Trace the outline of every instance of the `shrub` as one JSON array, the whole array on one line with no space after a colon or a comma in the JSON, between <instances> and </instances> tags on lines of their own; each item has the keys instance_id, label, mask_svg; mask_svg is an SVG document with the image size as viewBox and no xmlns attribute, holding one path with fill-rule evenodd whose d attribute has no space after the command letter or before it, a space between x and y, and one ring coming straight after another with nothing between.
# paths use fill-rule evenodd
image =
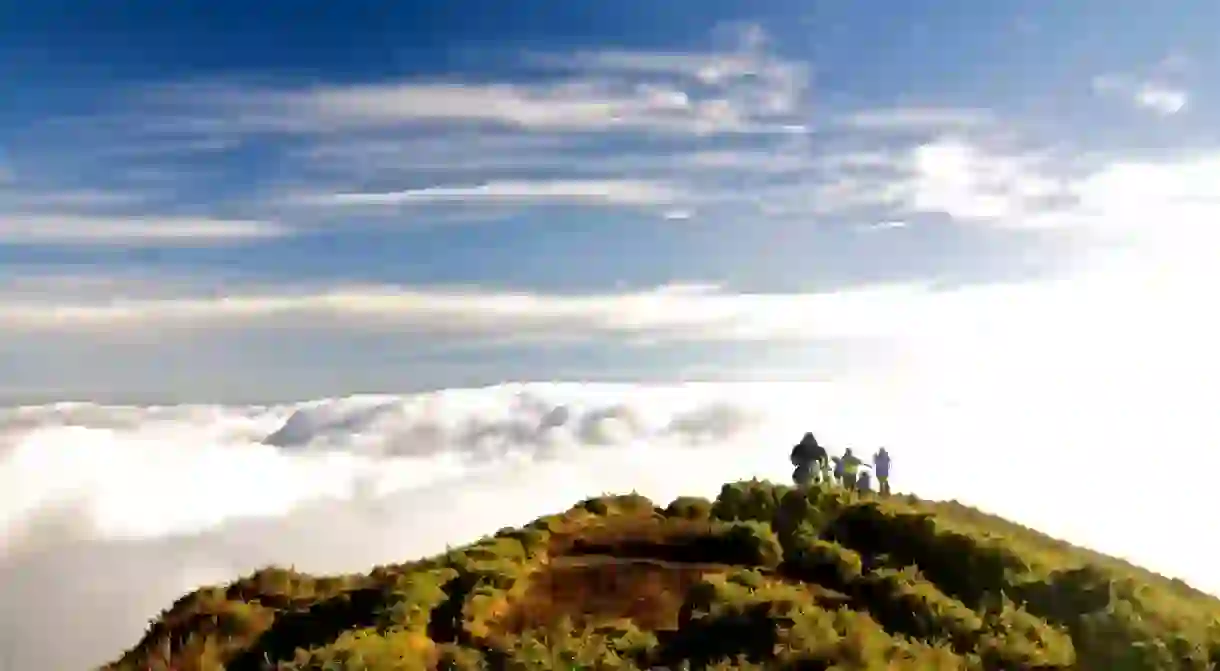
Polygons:
<instances>
[{"instance_id":1,"label":"shrub","mask_svg":"<svg viewBox=\"0 0 1220 671\"><path fill-rule=\"evenodd\" d=\"M770 522L774 519L782 498L791 488L757 480L752 480L735 483L725 484L712 507L712 516L725 521L744 521L749 520Z\"/></svg>"},{"instance_id":2,"label":"shrub","mask_svg":"<svg viewBox=\"0 0 1220 671\"><path fill-rule=\"evenodd\" d=\"M695 520L705 520L712 517L712 502L704 498L684 496L676 498L664 510L665 517Z\"/></svg>"},{"instance_id":3,"label":"shrub","mask_svg":"<svg viewBox=\"0 0 1220 671\"><path fill-rule=\"evenodd\" d=\"M773 569L778 567L783 558L783 549L775 535L767 524L752 521L732 523L725 535L729 542L740 547L743 555L750 557L750 564Z\"/></svg>"}]
</instances>

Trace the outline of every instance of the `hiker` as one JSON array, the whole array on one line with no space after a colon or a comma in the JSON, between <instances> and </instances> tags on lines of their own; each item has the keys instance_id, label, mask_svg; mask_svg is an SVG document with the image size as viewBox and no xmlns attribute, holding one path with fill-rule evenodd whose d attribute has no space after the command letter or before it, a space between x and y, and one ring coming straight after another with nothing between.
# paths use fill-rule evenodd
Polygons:
<instances>
[{"instance_id":1,"label":"hiker","mask_svg":"<svg viewBox=\"0 0 1220 671\"><path fill-rule=\"evenodd\" d=\"M854 489L856 485L858 469L863 463L860 459L855 456L851 448L847 448L842 457L835 458L836 468L835 473L841 484L848 489Z\"/></svg>"},{"instance_id":2,"label":"hiker","mask_svg":"<svg viewBox=\"0 0 1220 671\"><path fill-rule=\"evenodd\" d=\"M881 447L877 453L873 456L874 469L878 482L880 495L886 496L891 493L889 482L890 466L890 457L885 447Z\"/></svg>"},{"instance_id":3,"label":"hiker","mask_svg":"<svg viewBox=\"0 0 1220 671\"><path fill-rule=\"evenodd\" d=\"M826 462L828 456L825 448L819 445L811 432L806 432L799 443L792 448L790 460L796 468L792 476L799 486L806 486L813 478L814 472L811 468L816 464L820 466ZM819 468L818 475L824 473L825 468Z\"/></svg>"},{"instance_id":4,"label":"hiker","mask_svg":"<svg viewBox=\"0 0 1220 671\"><path fill-rule=\"evenodd\" d=\"M856 490L862 493L872 492L870 473L865 471L860 474L857 483Z\"/></svg>"}]
</instances>

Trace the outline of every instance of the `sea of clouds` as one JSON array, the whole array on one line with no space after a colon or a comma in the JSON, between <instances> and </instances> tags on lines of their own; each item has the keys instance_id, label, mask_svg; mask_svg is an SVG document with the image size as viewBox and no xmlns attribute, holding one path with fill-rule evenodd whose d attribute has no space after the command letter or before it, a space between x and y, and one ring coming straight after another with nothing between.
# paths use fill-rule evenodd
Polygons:
<instances>
[{"instance_id":1,"label":"sea of clouds","mask_svg":"<svg viewBox=\"0 0 1220 671\"><path fill-rule=\"evenodd\" d=\"M147 622L180 595L203 584L224 582L272 563L314 572L364 572L376 564L407 561L564 508L591 495L635 490L663 503L682 493L713 497L723 482L751 478L789 479L788 447L808 428L835 452L848 445L866 453L887 444L895 458L895 487L931 498L957 498L1104 550L1132 557L1220 592L1220 583L1180 538L1175 552L1158 552L1150 545L1171 542L1149 515L1186 502L1189 495L1152 497L1110 496L1114 482L1081 485L1075 476L1099 453L1047 442L1023 422L1001 426L967 398L934 397L879 385L754 383L651 386L535 383L395 396L360 396L272 406L119 407L77 403L0 409L0 670L74 671L111 660L138 640Z\"/></svg>"}]
</instances>

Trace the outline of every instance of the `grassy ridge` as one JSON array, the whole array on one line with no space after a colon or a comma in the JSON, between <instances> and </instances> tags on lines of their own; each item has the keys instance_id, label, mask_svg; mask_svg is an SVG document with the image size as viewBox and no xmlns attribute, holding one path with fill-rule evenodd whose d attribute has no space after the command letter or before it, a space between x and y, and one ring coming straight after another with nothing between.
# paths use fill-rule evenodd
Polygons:
<instances>
[{"instance_id":1,"label":"grassy ridge","mask_svg":"<svg viewBox=\"0 0 1220 671\"><path fill-rule=\"evenodd\" d=\"M660 509L640 495L606 496L419 562L374 568L369 574L317 578L278 568L265 569L229 585L203 589L180 599L151 626L142 640L106 671L293 670L758 668L763 669L1186 669L1203 671L1220 667L1220 601L1184 584L960 505L900 497L878 498L834 488L799 489L751 480L725 486L715 501L683 497Z\"/></svg>"}]
</instances>

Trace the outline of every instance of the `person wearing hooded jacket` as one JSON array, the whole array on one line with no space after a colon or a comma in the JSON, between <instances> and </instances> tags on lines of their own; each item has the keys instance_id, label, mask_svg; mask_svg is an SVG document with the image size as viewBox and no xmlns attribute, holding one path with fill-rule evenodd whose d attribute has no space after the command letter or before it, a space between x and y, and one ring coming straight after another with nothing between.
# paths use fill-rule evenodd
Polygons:
<instances>
[{"instance_id":1,"label":"person wearing hooded jacket","mask_svg":"<svg viewBox=\"0 0 1220 671\"><path fill-rule=\"evenodd\" d=\"M889 482L890 468L891 462L889 454L885 447L881 447L873 458L874 470L878 483L878 490L881 495L889 495L891 492Z\"/></svg>"}]
</instances>

